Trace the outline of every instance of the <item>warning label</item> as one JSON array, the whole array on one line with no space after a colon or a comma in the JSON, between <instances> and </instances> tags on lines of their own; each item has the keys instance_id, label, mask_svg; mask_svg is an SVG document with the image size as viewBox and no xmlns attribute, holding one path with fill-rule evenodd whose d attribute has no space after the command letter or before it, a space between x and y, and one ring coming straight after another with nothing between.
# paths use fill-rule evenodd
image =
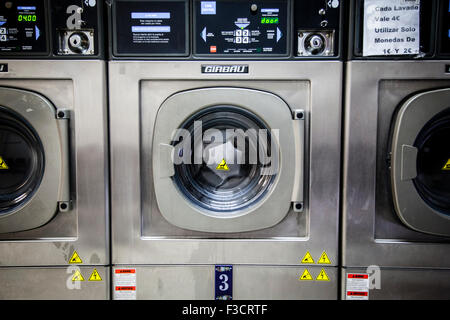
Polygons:
<instances>
[{"instance_id":1,"label":"warning label","mask_svg":"<svg viewBox=\"0 0 450 320\"><path fill-rule=\"evenodd\" d=\"M216 170L229 171L229 167L228 167L226 162L224 158L216 168Z\"/></svg>"},{"instance_id":2,"label":"warning label","mask_svg":"<svg viewBox=\"0 0 450 320\"><path fill-rule=\"evenodd\" d=\"M442 169L442 170L446 171L450 171L450 158L446 163Z\"/></svg>"},{"instance_id":3,"label":"warning label","mask_svg":"<svg viewBox=\"0 0 450 320\"><path fill-rule=\"evenodd\" d=\"M100 275L96 269L94 269L88 281L102 281L102 279Z\"/></svg>"},{"instance_id":4,"label":"warning label","mask_svg":"<svg viewBox=\"0 0 450 320\"><path fill-rule=\"evenodd\" d=\"M74 251L74 252L69 260L69 264L82 264L82 261L79 255L78 255L77 251Z\"/></svg>"},{"instance_id":5,"label":"warning label","mask_svg":"<svg viewBox=\"0 0 450 320\"><path fill-rule=\"evenodd\" d=\"M306 268L298 280L302 281L306 281L307 280L312 281L313 279L313 278L310 273Z\"/></svg>"},{"instance_id":6,"label":"warning label","mask_svg":"<svg viewBox=\"0 0 450 320\"><path fill-rule=\"evenodd\" d=\"M318 275L316 279L316 281L330 281L330 280L327 274L323 268Z\"/></svg>"},{"instance_id":7,"label":"warning label","mask_svg":"<svg viewBox=\"0 0 450 320\"><path fill-rule=\"evenodd\" d=\"M136 269L132 269L126 268L128 269L118 269L114 270L114 299L119 300L136 300Z\"/></svg>"},{"instance_id":8,"label":"warning label","mask_svg":"<svg viewBox=\"0 0 450 320\"><path fill-rule=\"evenodd\" d=\"M306 253L301 261L301 263L306 264L313 264L315 263L314 260L309 252L309 251L307 252Z\"/></svg>"},{"instance_id":9,"label":"warning label","mask_svg":"<svg viewBox=\"0 0 450 320\"><path fill-rule=\"evenodd\" d=\"M0 155L0 170L8 170L9 168L8 166L2 157Z\"/></svg>"},{"instance_id":10,"label":"warning label","mask_svg":"<svg viewBox=\"0 0 450 320\"><path fill-rule=\"evenodd\" d=\"M347 274L346 285L346 300L369 300L369 274Z\"/></svg>"},{"instance_id":11,"label":"warning label","mask_svg":"<svg viewBox=\"0 0 450 320\"><path fill-rule=\"evenodd\" d=\"M352 291L348 291L347 294L347 301L348 300L367 300L363 298L365 297L368 297L368 292L362 292ZM349 299L348 297L350 297L353 299ZM360 297L356 299L355 298L355 297ZM362 296L362 299L361 298Z\"/></svg>"},{"instance_id":12,"label":"warning label","mask_svg":"<svg viewBox=\"0 0 450 320\"><path fill-rule=\"evenodd\" d=\"M84 278L79 270L77 270L74 274L72 278L72 281L84 281Z\"/></svg>"},{"instance_id":13,"label":"warning label","mask_svg":"<svg viewBox=\"0 0 450 320\"><path fill-rule=\"evenodd\" d=\"M331 262L327 255L325 251L324 251L318 261L318 264L331 264Z\"/></svg>"},{"instance_id":14,"label":"warning label","mask_svg":"<svg viewBox=\"0 0 450 320\"><path fill-rule=\"evenodd\" d=\"M364 19L363 52L363 56L392 55L412 55L419 54L420 42L420 0L364 0Z\"/></svg>"}]
</instances>

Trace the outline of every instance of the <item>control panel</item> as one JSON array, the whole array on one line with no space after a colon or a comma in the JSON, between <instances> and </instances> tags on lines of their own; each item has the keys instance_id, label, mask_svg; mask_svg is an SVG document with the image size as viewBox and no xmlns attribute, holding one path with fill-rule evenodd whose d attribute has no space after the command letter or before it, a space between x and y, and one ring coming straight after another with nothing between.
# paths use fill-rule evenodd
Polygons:
<instances>
[{"instance_id":1,"label":"control panel","mask_svg":"<svg viewBox=\"0 0 450 320\"><path fill-rule=\"evenodd\" d=\"M15 56L46 58L98 58L103 56L103 1L99 0L6 0L0 2L0 57Z\"/></svg>"},{"instance_id":2,"label":"control panel","mask_svg":"<svg viewBox=\"0 0 450 320\"><path fill-rule=\"evenodd\" d=\"M188 41L188 9L189 11L188 1L179 1L166 0L162 1L117 1L115 4L114 17L116 22L115 27L115 54L120 55L146 55L150 56L157 55L187 55L189 46Z\"/></svg>"},{"instance_id":3,"label":"control panel","mask_svg":"<svg viewBox=\"0 0 450 320\"><path fill-rule=\"evenodd\" d=\"M216 56L225 55L267 55L288 56L288 49L289 29L291 16L288 14L290 2L286 0L274 1L247 1L233 0L207 1L195 0L194 5L194 54L199 55L212 55Z\"/></svg>"},{"instance_id":4,"label":"control panel","mask_svg":"<svg viewBox=\"0 0 450 320\"><path fill-rule=\"evenodd\" d=\"M344 0L325 0L321 1L299 0L229 0L204 1L199 0L110 0L111 59L139 58L150 59L278 59L337 59L341 57L340 43Z\"/></svg>"},{"instance_id":5,"label":"control panel","mask_svg":"<svg viewBox=\"0 0 450 320\"><path fill-rule=\"evenodd\" d=\"M0 53L24 53L45 54L48 52L47 41L47 25L45 11L47 10L44 0L31 1L29 0L23 0L21 1L2 1L0 5Z\"/></svg>"}]
</instances>

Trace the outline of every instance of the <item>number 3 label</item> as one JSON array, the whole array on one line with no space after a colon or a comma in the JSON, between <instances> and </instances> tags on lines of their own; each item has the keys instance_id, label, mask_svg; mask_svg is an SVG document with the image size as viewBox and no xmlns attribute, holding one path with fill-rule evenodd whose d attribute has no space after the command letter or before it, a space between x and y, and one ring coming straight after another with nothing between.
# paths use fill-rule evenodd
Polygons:
<instances>
[{"instance_id":1,"label":"number 3 label","mask_svg":"<svg viewBox=\"0 0 450 320\"><path fill-rule=\"evenodd\" d=\"M215 300L232 300L232 279L233 273L232 275L233 267L230 265L215 265Z\"/></svg>"},{"instance_id":2,"label":"number 3 label","mask_svg":"<svg viewBox=\"0 0 450 320\"><path fill-rule=\"evenodd\" d=\"M227 291L229 287L228 281L229 279L227 275L225 274L221 274L219 277L219 278L222 282L223 283L219 286L219 290L223 291Z\"/></svg>"}]
</instances>

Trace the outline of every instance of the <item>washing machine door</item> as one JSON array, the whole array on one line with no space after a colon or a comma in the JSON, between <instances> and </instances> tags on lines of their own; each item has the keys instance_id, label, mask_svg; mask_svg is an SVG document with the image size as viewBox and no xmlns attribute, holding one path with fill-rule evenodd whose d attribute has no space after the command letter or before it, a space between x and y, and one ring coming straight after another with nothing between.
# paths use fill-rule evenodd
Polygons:
<instances>
[{"instance_id":1,"label":"washing machine door","mask_svg":"<svg viewBox=\"0 0 450 320\"><path fill-rule=\"evenodd\" d=\"M394 205L398 216L406 225L415 230L426 233L445 236L450 236L450 89L441 89L418 94L407 100L400 108L396 120L392 139L392 162L391 177Z\"/></svg>"},{"instance_id":2,"label":"washing machine door","mask_svg":"<svg viewBox=\"0 0 450 320\"><path fill-rule=\"evenodd\" d=\"M291 110L283 100L272 94L255 90L235 88L206 88L178 93L170 97L163 103L158 111L155 124L153 146L153 163L154 185L157 203L162 215L172 224L185 229L208 232L242 232L270 227L281 221L286 215L290 208L295 179L296 148Z\"/></svg>"},{"instance_id":3,"label":"washing machine door","mask_svg":"<svg viewBox=\"0 0 450 320\"><path fill-rule=\"evenodd\" d=\"M49 221L56 213L62 177L63 165L62 144L59 126L56 117L56 110L48 100L37 94L22 90L0 87L0 233L14 232L32 229L41 226Z\"/></svg>"}]
</instances>

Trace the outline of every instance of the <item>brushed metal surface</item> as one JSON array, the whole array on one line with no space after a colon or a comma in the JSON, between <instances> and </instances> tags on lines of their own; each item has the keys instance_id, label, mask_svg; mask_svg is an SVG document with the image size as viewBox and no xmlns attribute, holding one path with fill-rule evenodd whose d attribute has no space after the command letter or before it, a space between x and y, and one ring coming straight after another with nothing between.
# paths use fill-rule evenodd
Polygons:
<instances>
[{"instance_id":1,"label":"brushed metal surface","mask_svg":"<svg viewBox=\"0 0 450 320\"><path fill-rule=\"evenodd\" d=\"M96 61L67 61L1 60L0 63L8 63L9 72L0 74L0 86L4 86L37 92L47 98L58 108L68 109L70 113L71 169L71 195L73 206L71 211L57 215L52 221L41 228L13 234L7 239L0 240L0 266L66 266L75 249L81 257L84 264L105 265L109 263L108 168L106 112L106 62Z\"/></svg>"},{"instance_id":2,"label":"brushed metal surface","mask_svg":"<svg viewBox=\"0 0 450 320\"><path fill-rule=\"evenodd\" d=\"M401 172L403 163L401 152L402 146L413 146L419 134L429 121L438 114L449 108L450 93L450 89L441 89L421 93L410 98L401 108L398 112L397 118L393 135L391 163L392 171L391 177L392 181L392 190L395 208L398 216L403 223L414 230L425 233L450 237L450 217L429 206L422 198L412 180L415 176L411 178L403 179ZM416 154L412 159L412 166L416 171L417 161Z\"/></svg>"},{"instance_id":3,"label":"brushed metal surface","mask_svg":"<svg viewBox=\"0 0 450 320\"><path fill-rule=\"evenodd\" d=\"M0 105L20 115L34 129L39 140L42 145L43 159L43 167L42 178L33 195L21 205L0 217L0 239L8 239L8 233L13 234L25 230L35 229L49 222L57 212L58 202L65 187L69 185L68 166L68 154L63 153L69 143L67 136L67 120L56 120L56 108L45 98L29 91L0 87Z\"/></svg>"},{"instance_id":4,"label":"brushed metal surface","mask_svg":"<svg viewBox=\"0 0 450 320\"><path fill-rule=\"evenodd\" d=\"M294 178L295 168L294 163L301 163L300 159L305 156L300 150L295 150L294 121L292 117L292 112L283 100L276 96L262 91L224 87L216 87L182 92L172 96L159 108L153 135L153 160L154 190L157 200L159 209L164 218L173 225L184 229L215 233L237 233L256 230L267 229L277 224L284 219L292 206L291 201L295 182ZM278 152L272 152L272 171L276 172L273 183L265 195L254 204L241 209L234 213L220 214L195 207L179 190L173 182L172 177L161 172L162 163L166 165L171 163L171 159L162 159L160 149L161 145L169 146L173 137L174 128L178 128L186 119L207 106L230 105L241 108L250 112L266 123L267 127L273 130L279 130L276 137L272 132L271 143L277 146ZM298 180L303 181L303 176ZM140 148L146 148L145 144Z\"/></svg>"},{"instance_id":5,"label":"brushed metal surface","mask_svg":"<svg viewBox=\"0 0 450 320\"><path fill-rule=\"evenodd\" d=\"M96 266L80 266L79 270L85 281L71 282L76 271L70 270L66 267L0 267L0 286L1 284L0 297L1 300L14 300L18 299L23 300L108 300L110 297L110 267ZM89 278L95 267L102 280L100 281L89 281Z\"/></svg>"},{"instance_id":6,"label":"brushed metal surface","mask_svg":"<svg viewBox=\"0 0 450 320\"><path fill-rule=\"evenodd\" d=\"M317 260L325 249L334 267L337 263L340 168L340 138L342 63L338 62L265 61L245 63L249 65L249 73L236 75L201 74L202 61L140 62L129 61L119 62L109 62L111 154L112 241L113 264L244 264L299 265L304 254L309 251ZM279 96L293 109L304 109L308 114L307 145L305 210L301 214L296 213L288 226L294 230L287 232L283 227L276 232L261 232L257 237L251 238L241 234L233 238L213 238L208 234L186 236L185 232L176 233L169 227L163 236L156 236L148 231L154 221L144 222L145 213L143 203L153 207L155 200L151 185L147 184L144 192L142 178L147 175L141 159L149 159L147 153L151 152L148 138L152 135L154 116L158 109L148 105L159 105L172 94L184 90L212 86L229 86L263 90ZM307 219L296 219L302 215Z\"/></svg>"},{"instance_id":7,"label":"brushed metal surface","mask_svg":"<svg viewBox=\"0 0 450 320\"><path fill-rule=\"evenodd\" d=\"M314 279L321 271L322 267L316 266L299 266L291 267L269 266L233 265L233 300L311 300L315 299L326 300L338 300L338 267L325 267L324 269L331 281L298 281L306 267ZM215 289L214 265L139 265L113 266L113 270L120 268L136 268L136 299L141 300L175 300L179 299L196 300L214 300L215 296L214 287Z\"/></svg>"},{"instance_id":8,"label":"brushed metal surface","mask_svg":"<svg viewBox=\"0 0 450 320\"><path fill-rule=\"evenodd\" d=\"M402 225L399 219L389 217L396 214L388 202L388 184L378 188L376 183L383 183L383 175L378 172L382 167L383 158L377 162L377 155L386 158L378 144L382 135L387 140L391 118L388 114L393 114L399 103L408 96L420 90L441 88L449 85L450 74L444 72L447 61L413 61L401 62L354 61L346 63L347 75L345 94L346 98L345 113L343 181L343 222L342 226L343 246L343 266L350 267L377 265L387 267L406 267L445 268L450 266L449 245L448 238L428 236L411 230ZM383 200L384 205L377 206L377 193Z\"/></svg>"},{"instance_id":9,"label":"brushed metal surface","mask_svg":"<svg viewBox=\"0 0 450 320\"><path fill-rule=\"evenodd\" d=\"M450 269L417 269L395 268L380 268L380 278L379 289L374 288L369 290L369 300L450 300ZM349 273L366 273L366 268L341 268L342 289L340 297L344 300L346 299L346 275Z\"/></svg>"},{"instance_id":10,"label":"brushed metal surface","mask_svg":"<svg viewBox=\"0 0 450 320\"><path fill-rule=\"evenodd\" d=\"M297 81L259 81L255 82L245 81L202 81L198 80L186 81L166 81L150 80L141 82L142 95L141 99L142 107L140 108L141 116L140 120L141 136L140 166L141 170L141 195L152 195L149 197L143 196L141 200L142 220L142 237L148 238L155 237L169 238L174 236L178 239L195 238L259 239L280 237L305 238L308 234L308 227L309 213L306 209L302 215L290 210L285 218L279 223L273 227L255 231L242 233L200 233L175 227L166 221L159 211L153 191L153 175L151 150L153 141L154 124L157 110L167 97L176 92L181 92L195 88L212 87L231 87L250 88L268 92L272 90L276 92L283 92L283 99L292 108L298 105L302 106L309 105L310 99L310 82L301 80ZM308 178L308 172L304 172L306 182ZM309 136L307 127L305 136ZM308 126L308 119L305 124ZM309 163L308 159L304 160Z\"/></svg>"},{"instance_id":11,"label":"brushed metal surface","mask_svg":"<svg viewBox=\"0 0 450 320\"><path fill-rule=\"evenodd\" d=\"M376 165L377 169L375 201L375 239L401 239L404 241L437 242L450 242L450 239L437 236L431 236L427 234L414 231L402 223L395 212L393 203L392 190L389 165L392 160L387 161L387 156L391 150L391 131L393 127L392 120L398 111L401 104L405 101L405 97L411 97L411 93L434 91L437 88L450 87L450 81L443 79L438 80L428 79L404 80L395 79L380 81L379 86L380 93L379 98L377 145Z\"/></svg>"}]
</instances>

